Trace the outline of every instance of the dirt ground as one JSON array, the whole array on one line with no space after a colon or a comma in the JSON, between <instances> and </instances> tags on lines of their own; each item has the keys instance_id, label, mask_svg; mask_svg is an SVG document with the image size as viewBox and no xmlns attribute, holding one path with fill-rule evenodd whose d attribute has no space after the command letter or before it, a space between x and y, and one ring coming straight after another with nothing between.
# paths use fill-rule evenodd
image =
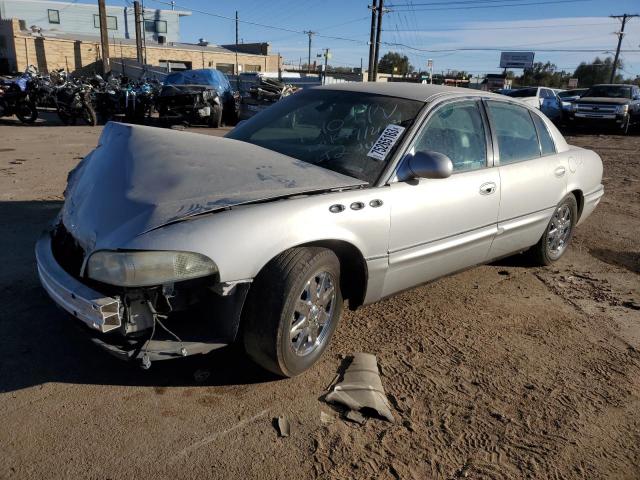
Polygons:
<instances>
[{"instance_id":1,"label":"dirt ground","mask_svg":"<svg viewBox=\"0 0 640 480\"><path fill-rule=\"evenodd\" d=\"M260 371L233 348L207 357L154 365L149 372L124 364L96 348L57 310L37 283L33 251L34 240L60 207L67 172L94 146L102 128L56 126L46 122L29 127L7 120L0 122L0 438L0 478L249 478L272 479L299 478L464 478L639 479L640 470L640 136L582 135L569 137L569 142L596 150L604 158L606 195L594 215L578 229L569 253L552 268L532 268L518 257L474 269L412 290L344 316L329 351L314 369L292 380L276 380ZM397 421L393 424L373 419L362 426L339 419L338 412L320 400L348 355L356 351L376 353ZM279 439L271 421L281 415L291 420L291 437ZM319 413L326 412L332 419L322 423ZM202 134L225 133L203 129Z\"/></svg>"}]
</instances>

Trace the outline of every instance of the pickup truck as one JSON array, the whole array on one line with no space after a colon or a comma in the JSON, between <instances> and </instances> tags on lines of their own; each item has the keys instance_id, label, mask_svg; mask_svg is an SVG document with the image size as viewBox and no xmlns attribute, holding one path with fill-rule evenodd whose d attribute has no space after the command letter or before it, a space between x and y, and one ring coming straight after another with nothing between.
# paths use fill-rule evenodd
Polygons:
<instances>
[{"instance_id":1,"label":"pickup truck","mask_svg":"<svg viewBox=\"0 0 640 480\"><path fill-rule=\"evenodd\" d=\"M592 87L576 101L572 105L569 118L572 123L577 126L589 124L600 125L612 125L622 130L626 135L640 120L640 88L634 85L624 84L599 84Z\"/></svg>"}]
</instances>

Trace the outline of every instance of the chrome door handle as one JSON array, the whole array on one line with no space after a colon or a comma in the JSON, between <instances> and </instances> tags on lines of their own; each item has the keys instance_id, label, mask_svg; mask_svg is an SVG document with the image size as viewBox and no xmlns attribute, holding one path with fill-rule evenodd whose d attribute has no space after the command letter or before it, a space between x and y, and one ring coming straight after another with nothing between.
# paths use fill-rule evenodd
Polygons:
<instances>
[{"instance_id":1,"label":"chrome door handle","mask_svg":"<svg viewBox=\"0 0 640 480\"><path fill-rule=\"evenodd\" d=\"M566 172L566 170L564 166L560 166L556 168L554 172L555 176L560 177L562 177Z\"/></svg>"},{"instance_id":2,"label":"chrome door handle","mask_svg":"<svg viewBox=\"0 0 640 480\"><path fill-rule=\"evenodd\" d=\"M493 182L489 182L482 184L480 187L480 194L484 195L488 195L493 194L496 190L496 184Z\"/></svg>"}]
</instances>

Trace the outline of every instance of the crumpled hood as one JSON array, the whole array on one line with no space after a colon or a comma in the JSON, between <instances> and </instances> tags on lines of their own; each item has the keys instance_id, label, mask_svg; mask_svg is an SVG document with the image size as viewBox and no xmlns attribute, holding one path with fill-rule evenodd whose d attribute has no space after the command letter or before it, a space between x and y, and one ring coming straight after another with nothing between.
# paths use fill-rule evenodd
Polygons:
<instances>
[{"instance_id":1,"label":"crumpled hood","mask_svg":"<svg viewBox=\"0 0 640 480\"><path fill-rule=\"evenodd\" d=\"M151 229L198 214L246 203L308 192L362 185L367 183L260 147L236 140L150 127L130 125L110 122L105 127L98 145L69 175L62 215L63 223L85 250L100 248L111 248Z\"/></svg>"},{"instance_id":2,"label":"crumpled hood","mask_svg":"<svg viewBox=\"0 0 640 480\"><path fill-rule=\"evenodd\" d=\"M583 104L610 104L623 105L631 102L631 99L625 98L596 97L583 97L578 100L574 103Z\"/></svg>"}]
</instances>

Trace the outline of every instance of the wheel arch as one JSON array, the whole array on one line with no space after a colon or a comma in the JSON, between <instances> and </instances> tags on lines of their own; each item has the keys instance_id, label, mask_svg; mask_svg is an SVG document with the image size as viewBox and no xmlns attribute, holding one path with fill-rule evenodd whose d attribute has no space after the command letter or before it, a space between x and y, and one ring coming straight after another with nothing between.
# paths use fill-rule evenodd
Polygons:
<instances>
[{"instance_id":1,"label":"wheel arch","mask_svg":"<svg viewBox=\"0 0 640 480\"><path fill-rule=\"evenodd\" d=\"M359 248L353 244L343 240L325 239L323 240L316 240L292 246L286 250L294 248L315 247L325 248L334 252L340 263L341 273L340 286L343 298L349 300L349 309L354 310L363 304L367 290L368 274L367 264L363 255ZM271 262L274 259L283 252L279 252L266 262L260 270L259 275Z\"/></svg>"},{"instance_id":2,"label":"wheel arch","mask_svg":"<svg viewBox=\"0 0 640 480\"><path fill-rule=\"evenodd\" d=\"M570 192L575 198L577 203L578 213L578 219L576 220L579 220L582 214L584 205L584 195L581 189L575 189Z\"/></svg>"},{"instance_id":3,"label":"wheel arch","mask_svg":"<svg viewBox=\"0 0 640 480\"><path fill-rule=\"evenodd\" d=\"M349 309L354 310L363 304L367 289L368 275L368 271L366 262L360 250L354 245L348 242L341 240L319 240L298 246L303 247L309 246L326 248L333 251L340 261L341 273L340 285L343 298L349 300Z\"/></svg>"}]
</instances>

